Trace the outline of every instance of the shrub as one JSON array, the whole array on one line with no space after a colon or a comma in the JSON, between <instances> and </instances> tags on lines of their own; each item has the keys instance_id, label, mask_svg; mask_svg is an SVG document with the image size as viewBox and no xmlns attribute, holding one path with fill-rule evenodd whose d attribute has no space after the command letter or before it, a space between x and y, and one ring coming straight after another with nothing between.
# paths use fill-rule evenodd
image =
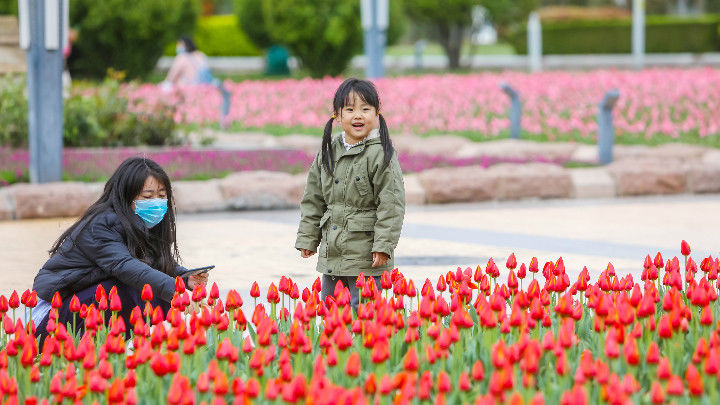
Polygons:
<instances>
[{"instance_id":1,"label":"shrub","mask_svg":"<svg viewBox=\"0 0 720 405\"><path fill-rule=\"evenodd\" d=\"M178 38L181 34L192 32L197 19L199 3L195 0L74 0L70 2L71 21L77 22L78 40L74 43L69 63L70 69L74 76L101 78L105 76L108 68L125 71L129 78L143 77L153 70L166 45Z\"/></svg>"},{"instance_id":2,"label":"shrub","mask_svg":"<svg viewBox=\"0 0 720 405\"><path fill-rule=\"evenodd\" d=\"M239 29L247 34L250 39L258 48L265 49L273 45L273 40L268 29L268 25L263 12L263 2L258 0L234 0L234 6Z\"/></svg>"},{"instance_id":3,"label":"shrub","mask_svg":"<svg viewBox=\"0 0 720 405\"><path fill-rule=\"evenodd\" d=\"M0 15L7 14L13 15L17 15L18 13L18 1L16 0L0 0Z\"/></svg>"},{"instance_id":4,"label":"shrub","mask_svg":"<svg viewBox=\"0 0 720 405\"><path fill-rule=\"evenodd\" d=\"M281 0L270 2L255 0L235 0L235 7L239 25L257 47L265 49L275 44L286 45L313 77L332 76L340 74L347 66L352 57L362 51L363 38L360 23L360 9L358 1L350 0ZM390 0L387 39L388 44L395 44L402 36L406 26L406 19L403 9L403 0Z\"/></svg>"},{"instance_id":5,"label":"shrub","mask_svg":"<svg viewBox=\"0 0 720 405\"><path fill-rule=\"evenodd\" d=\"M277 0L272 3L272 8L269 12L272 21L270 25L272 38L277 43L287 45L313 77L337 76L346 68L351 58L362 49L363 39L360 24L360 13L359 2L355 0Z\"/></svg>"},{"instance_id":6,"label":"shrub","mask_svg":"<svg viewBox=\"0 0 720 405\"><path fill-rule=\"evenodd\" d=\"M198 20L194 35L194 39L199 50L210 56L256 56L261 54L261 52L250 39L246 33L239 28L237 16L233 15L218 15L212 16L202 17ZM165 55L171 56L175 55L175 42L170 42L165 49Z\"/></svg>"},{"instance_id":7,"label":"shrub","mask_svg":"<svg viewBox=\"0 0 720 405\"><path fill-rule=\"evenodd\" d=\"M63 144L70 147L82 146L93 147L101 146L176 145L180 143L180 139L174 134L175 124L174 117L175 107L157 100L151 104L144 103L142 111L133 107L142 101L135 98L131 104L123 93L127 91L121 83L122 76L115 75L108 78L98 87L77 88L73 90L72 95L64 101ZM24 92L25 80L21 80L17 77L10 77L0 81L0 108L3 112L0 116L0 145L19 147L28 147L28 104Z\"/></svg>"},{"instance_id":8,"label":"shrub","mask_svg":"<svg viewBox=\"0 0 720 405\"><path fill-rule=\"evenodd\" d=\"M28 133L28 114L27 103L24 92L26 82L24 76L18 75L10 75L0 79L0 115L0 145L20 146L27 143Z\"/></svg>"},{"instance_id":9,"label":"shrub","mask_svg":"<svg viewBox=\"0 0 720 405\"><path fill-rule=\"evenodd\" d=\"M613 20L574 20L550 22L543 22L542 30L543 54L579 54L630 53L632 48L632 21L628 18ZM646 21L646 52L654 53L673 52L711 52L720 49L720 38L718 31L720 20L717 16L708 16L688 18L665 16L647 16ZM512 44L518 53L527 53L527 35L525 27L520 27L508 36L507 40Z\"/></svg>"}]
</instances>

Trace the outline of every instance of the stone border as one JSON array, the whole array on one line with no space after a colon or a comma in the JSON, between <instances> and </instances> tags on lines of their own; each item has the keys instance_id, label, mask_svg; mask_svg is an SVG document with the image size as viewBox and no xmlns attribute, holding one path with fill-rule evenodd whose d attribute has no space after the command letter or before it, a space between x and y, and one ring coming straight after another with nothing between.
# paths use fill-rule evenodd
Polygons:
<instances>
[{"instance_id":1,"label":"stone border","mask_svg":"<svg viewBox=\"0 0 720 405\"><path fill-rule=\"evenodd\" d=\"M577 168L569 169L546 163L500 164L485 168L478 166L433 169L417 174L405 175L406 199L408 204L414 205L538 198L608 198L623 196L692 193L720 193L720 153L711 150L694 161L675 158L654 159L642 158L621 159L605 167ZM225 178L205 181L177 181L173 183L177 211L184 213L293 208L298 206L304 190L306 175L264 171L234 173ZM0 220L79 216L99 197L103 184L97 183L63 182L46 184L17 184L0 189Z\"/></svg>"}]
</instances>

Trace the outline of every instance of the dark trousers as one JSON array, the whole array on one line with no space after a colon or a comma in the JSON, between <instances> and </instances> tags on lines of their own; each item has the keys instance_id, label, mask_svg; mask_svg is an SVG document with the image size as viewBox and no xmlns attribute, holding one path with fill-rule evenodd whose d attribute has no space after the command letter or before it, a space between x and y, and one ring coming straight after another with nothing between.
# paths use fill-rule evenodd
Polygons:
<instances>
[{"instance_id":1,"label":"dark trousers","mask_svg":"<svg viewBox=\"0 0 720 405\"><path fill-rule=\"evenodd\" d=\"M332 276L323 274L321 282L322 286L321 291L321 297L323 302L327 296L334 297L335 288L337 283L340 282L350 290L350 304L354 311L358 310L360 291L355 285L358 276ZM380 280L380 276L374 276L376 286L378 291L381 291Z\"/></svg>"},{"instance_id":2,"label":"dark trousers","mask_svg":"<svg viewBox=\"0 0 720 405\"><path fill-rule=\"evenodd\" d=\"M130 314L135 307L139 307L144 310L144 303L141 298L141 292L115 279L111 279L99 283L105 290L108 296L112 287L115 286L122 304L122 308L119 314L124 319L126 326L126 338L130 337L133 326L129 324ZM58 324L64 323L69 331L73 323L74 314L75 318L76 333L81 337L84 332L84 319L80 318L79 314L71 312L69 307L72 295L63 300L62 306L58 310ZM95 299L95 293L98 285L94 285L76 293L75 293L81 304L89 305L94 304L97 309L98 303ZM39 349L42 350L45 338L48 334L46 328L49 317L48 313L36 327L36 331L35 335L38 340ZM153 307L161 306L165 316L169 310L170 304L155 297L151 303ZM105 325L109 322L112 313L109 309L105 311Z\"/></svg>"}]
</instances>

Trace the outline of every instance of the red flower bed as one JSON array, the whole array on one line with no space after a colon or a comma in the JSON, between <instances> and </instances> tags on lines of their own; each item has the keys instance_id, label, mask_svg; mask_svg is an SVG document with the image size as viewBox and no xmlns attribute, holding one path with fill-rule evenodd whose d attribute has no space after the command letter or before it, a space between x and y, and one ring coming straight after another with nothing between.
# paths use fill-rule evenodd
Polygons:
<instances>
[{"instance_id":1,"label":"red flower bed","mask_svg":"<svg viewBox=\"0 0 720 405\"><path fill-rule=\"evenodd\" d=\"M718 403L720 399L720 343L716 286L720 260L708 256L699 264L690 257L690 247L683 240L682 259L645 258L641 281L617 275L611 263L593 282L586 268L574 282L567 277L562 259L539 266L537 258L519 266L513 254L506 262L506 279L492 259L483 267L452 270L434 282L427 279L419 290L398 271L383 274L380 287L370 278L358 277L357 284L364 299L355 314L349 304L349 291L336 287L336 299L319 300L320 280L300 292L301 287L284 277L265 294L268 304L247 305L233 289L221 300L216 286L188 291L178 280L172 308L165 319L160 310L136 308L128 321L115 316L107 325L102 321L105 311L117 312L119 301L115 292L97 291L98 306L71 305L88 327L81 337L52 321L47 328L53 332L39 351L29 326L14 318L37 302L33 291L0 298L0 314L4 321L0 335L0 400L10 403L68 402L193 404L198 403L424 403L530 403L534 404L655 403ZM261 293L256 283L250 291L255 304ZM142 299L151 300L151 290L144 290ZM126 329L134 332L131 341L124 338Z\"/></svg>"}]
</instances>

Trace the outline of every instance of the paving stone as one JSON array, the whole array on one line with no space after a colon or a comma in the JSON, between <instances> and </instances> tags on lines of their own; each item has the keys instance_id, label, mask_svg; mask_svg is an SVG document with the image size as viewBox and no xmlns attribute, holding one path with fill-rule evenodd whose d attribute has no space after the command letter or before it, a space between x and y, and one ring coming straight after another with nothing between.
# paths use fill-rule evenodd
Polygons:
<instances>
[{"instance_id":1,"label":"paving stone","mask_svg":"<svg viewBox=\"0 0 720 405\"><path fill-rule=\"evenodd\" d=\"M11 198L8 192L4 189L0 189L0 221L5 220L10 220L14 219L15 211Z\"/></svg>"},{"instance_id":2,"label":"paving stone","mask_svg":"<svg viewBox=\"0 0 720 405\"><path fill-rule=\"evenodd\" d=\"M685 193L687 184L685 170L680 160L668 159L664 160L654 159L626 159L611 163L608 168L616 183L616 192L618 196L637 195L668 194Z\"/></svg>"},{"instance_id":3,"label":"paving stone","mask_svg":"<svg viewBox=\"0 0 720 405\"><path fill-rule=\"evenodd\" d=\"M711 163L706 163L702 161L694 161L686 163L687 179L687 187L689 192L696 193L715 193L720 192L720 161L716 161Z\"/></svg>"},{"instance_id":4,"label":"paving stone","mask_svg":"<svg viewBox=\"0 0 720 405\"><path fill-rule=\"evenodd\" d=\"M568 170L557 165L541 163L530 163L528 164L500 164L492 166L488 169L489 174L498 179L498 188L494 194L497 199L510 200L528 198L569 198L573 189L572 179Z\"/></svg>"},{"instance_id":5,"label":"paving stone","mask_svg":"<svg viewBox=\"0 0 720 405\"><path fill-rule=\"evenodd\" d=\"M320 150L322 140L321 137L306 135L288 135L288 136L277 137L277 141L280 146L291 149L301 150L313 156L315 156Z\"/></svg>"},{"instance_id":6,"label":"paving stone","mask_svg":"<svg viewBox=\"0 0 720 405\"><path fill-rule=\"evenodd\" d=\"M101 190L96 184L92 184L76 182L57 182L42 184L16 184L6 188L15 209L17 219L80 216L99 197Z\"/></svg>"},{"instance_id":7,"label":"paving stone","mask_svg":"<svg viewBox=\"0 0 720 405\"><path fill-rule=\"evenodd\" d=\"M456 156L461 158L476 157L482 156L506 160L513 159L523 160L534 159L544 159L548 161L563 160L568 160L579 146L574 143L547 143L524 140L512 139L503 139L498 141L474 143L465 145L457 152Z\"/></svg>"},{"instance_id":8,"label":"paving stone","mask_svg":"<svg viewBox=\"0 0 720 405\"><path fill-rule=\"evenodd\" d=\"M210 180L206 181L175 181L172 185L177 212L190 213L200 212L221 211L227 209L228 205L223 196L220 190L220 180Z\"/></svg>"},{"instance_id":9,"label":"paving stone","mask_svg":"<svg viewBox=\"0 0 720 405\"><path fill-rule=\"evenodd\" d=\"M424 205L426 202L426 195L425 190L422 185L417 174L405 174L404 178L405 196L406 204L411 205Z\"/></svg>"},{"instance_id":10,"label":"paving stone","mask_svg":"<svg viewBox=\"0 0 720 405\"><path fill-rule=\"evenodd\" d=\"M302 174L294 176L286 173L265 171L254 171L250 172L241 172L232 174L220 181L220 190L226 203L233 209L275 209L297 207L302 197L306 180L306 175Z\"/></svg>"},{"instance_id":11,"label":"paving stone","mask_svg":"<svg viewBox=\"0 0 720 405\"><path fill-rule=\"evenodd\" d=\"M498 177L490 174L488 170L480 166L469 166L457 168L438 168L425 171L419 174L419 180L426 193L426 201L430 204L460 202L470 202L490 200L494 198L498 185Z\"/></svg>"},{"instance_id":12,"label":"paving stone","mask_svg":"<svg viewBox=\"0 0 720 405\"><path fill-rule=\"evenodd\" d=\"M610 198L615 197L616 188L614 180L605 168L578 168L576 169L570 169L570 174L572 178L573 186L573 192L572 196L576 198Z\"/></svg>"}]
</instances>

